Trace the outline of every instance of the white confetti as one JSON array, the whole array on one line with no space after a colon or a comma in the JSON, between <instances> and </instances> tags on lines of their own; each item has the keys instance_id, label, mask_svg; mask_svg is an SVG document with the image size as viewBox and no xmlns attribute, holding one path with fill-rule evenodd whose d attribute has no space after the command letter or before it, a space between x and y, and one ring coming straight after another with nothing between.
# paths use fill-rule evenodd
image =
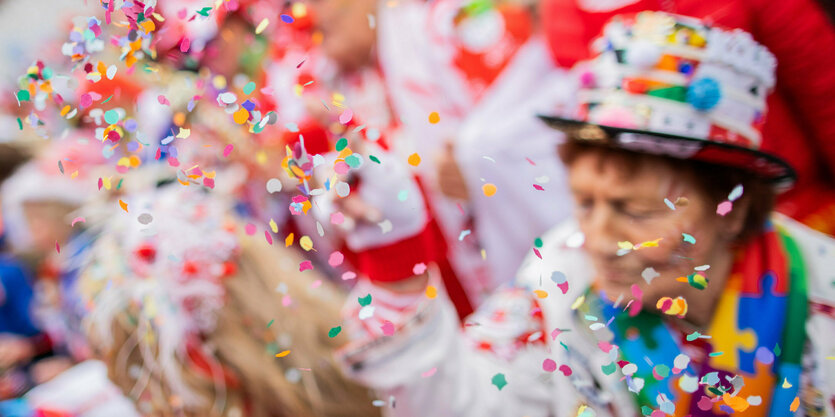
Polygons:
<instances>
[{"instance_id":1,"label":"white confetti","mask_svg":"<svg viewBox=\"0 0 835 417\"><path fill-rule=\"evenodd\" d=\"M272 194L272 193L279 192L282 190L282 184L280 180L275 178L272 178L267 181L266 186L267 191Z\"/></svg>"}]
</instances>

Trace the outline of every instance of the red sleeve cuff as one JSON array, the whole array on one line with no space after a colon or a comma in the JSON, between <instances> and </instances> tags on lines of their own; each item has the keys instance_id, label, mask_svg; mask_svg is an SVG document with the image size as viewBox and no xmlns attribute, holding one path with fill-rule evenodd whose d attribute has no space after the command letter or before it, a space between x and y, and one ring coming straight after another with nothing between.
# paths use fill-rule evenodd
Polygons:
<instances>
[{"instance_id":1,"label":"red sleeve cuff","mask_svg":"<svg viewBox=\"0 0 835 417\"><path fill-rule=\"evenodd\" d=\"M371 281L380 282L393 282L406 279L415 275L414 270L415 265L422 263L427 264L439 261L445 256L446 248L438 227L434 220L430 220L421 232L410 237L385 246L370 249L354 254L353 258L354 264L358 272L368 277Z\"/></svg>"}]
</instances>

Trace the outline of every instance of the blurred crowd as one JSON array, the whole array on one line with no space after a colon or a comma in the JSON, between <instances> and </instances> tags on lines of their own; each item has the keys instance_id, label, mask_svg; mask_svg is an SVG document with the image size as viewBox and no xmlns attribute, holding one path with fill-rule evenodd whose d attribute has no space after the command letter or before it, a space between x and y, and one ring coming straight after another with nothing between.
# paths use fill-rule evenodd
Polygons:
<instances>
[{"instance_id":1,"label":"blurred crowd","mask_svg":"<svg viewBox=\"0 0 835 417\"><path fill-rule=\"evenodd\" d=\"M41 47L36 62L3 62L17 74L0 98L0 410L1 417L173 416L713 416L835 415L835 15L826 0L90 0L98 12L61 22L61 37Z\"/></svg>"}]
</instances>

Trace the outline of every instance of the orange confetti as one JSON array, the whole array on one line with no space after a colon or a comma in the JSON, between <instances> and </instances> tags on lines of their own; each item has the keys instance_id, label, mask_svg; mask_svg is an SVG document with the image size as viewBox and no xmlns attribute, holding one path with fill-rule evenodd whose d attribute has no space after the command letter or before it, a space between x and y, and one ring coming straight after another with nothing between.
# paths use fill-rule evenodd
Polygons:
<instances>
[{"instance_id":1,"label":"orange confetti","mask_svg":"<svg viewBox=\"0 0 835 417\"><path fill-rule=\"evenodd\" d=\"M288 247L292 245L294 241L294 233L290 233L285 239L285 247Z\"/></svg>"},{"instance_id":2,"label":"orange confetti","mask_svg":"<svg viewBox=\"0 0 835 417\"><path fill-rule=\"evenodd\" d=\"M421 163L421 159L418 153L412 153L408 158L408 163L413 166L416 167Z\"/></svg>"},{"instance_id":3,"label":"orange confetti","mask_svg":"<svg viewBox=\"0 0 835 417\"><path fill-rule=\"evenodd\" d=\"M799 407L799 398L800 397L796 396L790 406L790 410L793 414Z\"/></svg>"},{"instance_id":4,"label":"orange confetti","mask_svg":"<svg viewBox=\"0 0 835 417\"><path fill-rule=\"evenodd\" d=\"M240 109L235 112L234 111L233 118L234 122L238 124L245 124L249 117L249 113L245 108L241 107Z\"/></svg>"},{"instance_id":5,"label":"orange confetti","mask_svg":"<svg viewBox=\"0 0 835 417\"><path fill-rule=\"evenodd\" d=\"M485 183L482 187L483 194L487 197L492 197L497 192L497 188L494 184L490 183Z\"/></svg>"},{"instance_id":6,"label":"orange confetti","mask_svg":"<svg viewBox=\"0 0 835 417\"><path fill-rule=\"evenodd\" d=\"M124 201L120 199L119 202L120 207L126 212L128 212L128 205Z\"/></svg>"},{"instance_id":7,"label":"orange confetti","mask_svg":"<svg viewBox=\"0 0 835 417\"><path fill-rule=\"evenodd\" d=\"M279 358L284 357L290 354L291 351L290 350L286 350L276 354L275 357Z\"/></svg>"},{"instance_id":8,"label":"orange confetti","mask_svg":"<svg viewBox=\"0 0 835 417\"><path fill-rule=\"evenodd\" d=\"M542 290L535 290L533 291L536 296L541 299L544 298L548 297L548 293L546 291Z\"/></svg>"},{"instance_id":9,"label":"orange confetti","mask_svg":"<svg viewBox=\"0 0 835 417\"><path fill-rule=\"evenodd\" d=\"M433 124L437 124L440 120L440 116L439 116L438 112L431 112L429 116L429 123Z\"/></svg>"},{"instance_id":10,"label":"orange confetti","mask_svg":"<svg viewBox=\"0 0 835 417\"><path fill-rule=\"evenodd\" d=\"M433 299L437 297L437 288L431 285L428 285L425 292L427 298Z\"/></svg>"}]
</instances>

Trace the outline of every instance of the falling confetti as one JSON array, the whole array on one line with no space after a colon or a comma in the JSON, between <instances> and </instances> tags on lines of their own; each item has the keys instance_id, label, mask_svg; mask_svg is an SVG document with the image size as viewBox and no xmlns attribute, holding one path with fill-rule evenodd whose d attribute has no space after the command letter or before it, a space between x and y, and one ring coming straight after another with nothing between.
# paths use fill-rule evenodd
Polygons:
<instances>
[{"instance_id":1,"label":"falling confetti","mask_svg":"<svg viewBox=\"0 0 835 417\"><path fill-rule=\"evenodd\" d=\"M490 183L485 183L482 187L483 194L487 197L491 197L496 194L497 190L497 188L494 184Z\"/></svg>"},{"instance_id":2,"label":"falling confetti","mask_svg":"<svg viewBox=\"0 0 835 417\"><path fill-rule=\"evenodd\" d=\"M439 116L438 112L431 112L428 117L429 123L434 124L435 124L439 123L440 119L440 114Z\"/></svg>"}]
</instances>

